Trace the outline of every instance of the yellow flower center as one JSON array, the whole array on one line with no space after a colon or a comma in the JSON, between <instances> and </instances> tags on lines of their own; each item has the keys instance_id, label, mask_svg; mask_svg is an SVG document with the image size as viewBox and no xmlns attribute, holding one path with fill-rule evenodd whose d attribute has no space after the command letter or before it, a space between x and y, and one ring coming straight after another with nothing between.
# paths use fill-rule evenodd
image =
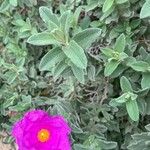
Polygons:
<instances>
[{"instance_id":1,"label":"yellow flower center","mask_svg":"<svg viewBox=\"0 0 150 150\"><path fill-rule=\"evenodd\" d=\"M46 129L42 129L38 132L37 137L40 142L45 142L49 140L50 136L50 132Z\"/></svg>"}]
</instances>

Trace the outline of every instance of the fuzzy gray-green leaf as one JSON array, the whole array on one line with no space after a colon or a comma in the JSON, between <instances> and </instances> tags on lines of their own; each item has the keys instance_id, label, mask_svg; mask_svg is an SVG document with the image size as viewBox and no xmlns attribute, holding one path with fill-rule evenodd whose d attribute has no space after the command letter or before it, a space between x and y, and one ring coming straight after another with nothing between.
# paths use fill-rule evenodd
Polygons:
<instances>
[{"instance_id":1,"label":"fuzzy gray-green leaf","mask_svg":"<svg viewBox=\"0 0 150 150\"><path fill-rule=\"evenodd\" d=\"M59 21L56 15L52 13L52 12L48 7L42 6L39 8L39 12L41 17L43 21L51 26L53 26L53 28L57 28L59 25Z\"/></svg>"},{"instance_id":2,"label":"fuzzy gray-green leaf","mask_svg":"<svg viewBox=\"0 0 150 150\"><path fill-rule=\"evenodd\" d=\"M131 84L128 79L124 76L122 76L120 80L120 82L121 88L124 93L127 92L132 92L133 90Z\"/></svg>"},{"instance_id":3,"label":"fuzzy gray-green leaf","mask_svg":"<svg viewBox=\"0 0 150 150\"><path fill-rule=\"evenodd\" d=\"M73 40L77 42L83 49L89 48L93 42L97 40L101 33L101 29L97 28L88 28L90 29L86 29L76 34L73 38Z\"/></svg>"},{"instance_id":4,"label":"fuzzy gray-green leaf","mask_svg":"<svg viewBox=\"0 0 150 150\"><path fill-rule=\"evenodd\" d=\"M150 0L147 0L144 4L141 10L140 15L141 20L142 19L148 17L150 17Z\"/></svg>"},{"instance_id":5,"label":"fuzzy gray-green leaf","mask_svg":"<svg viewBox=\"0 0 150 150\"><path fill-rule=\"evenodd\" d=\"M138 121L139 119L139 109L137 103L137 101L135 100L128 100L126 103L126 107L128 114L133 121Z\"/></svg>"},{"instance_id":6,"label":"fuzzy gray-green leaf","mask_svg":"<svg viewBox=\"0 0 150 150\"><path fill-rule=\"evenodd\" d=\"M124 51L126 43L125 36L126 35L122 34L117 38L114 48L114 50L120 53Z\"/></svg>"},{"instance_id":7,"label":"fuzzy gray-green leaf","mask_svg":"<svg viewBox=\"0 0 150 150\"><path fill-rule=\"evenodd\" d=\"M114 0L105 0L102 10L104 13L108 11L112 6L114 2Z\"/></svg>"},{"instance_id":8,"label":"fuzzy gray-green leaf","mask_svg":"<svg viewBox=\"0 0 150 150\"><path fill-rule=\"evenodd\" d=\"M39 68L41 71L48 70L50 70L51 67L57 63L61 61L66 57L60 48L56 47L58 48L55 48L51 50L42 58L40 63Z\"/></svg>"},{"instance_id":9,"label":"fuzzy gray-green leaf","mask_svg":"<svg viewBox=\"0 0 150 150\"><path fill-rule=\"evenodd\" d=\"M41 32L43 33L40 33L33 35L32 36L28 38L27 42L33 45L41 46L45 45L58 44L60 43L55 39L55 38L53 34L45 32Z\"/></svg>"},{"instance_id":10,"label":"fuzzy gray-green leaf","mask_svg":"<svg viewBox=\"0 0 150 150\"><path fill-rule=\"evenodd\" d=\"M144 89L148 88L149 90L150 86L150 73L144 73L143 72L142 77L141 83L142 89Z\"/></svg>"},{"instance_id":11,"label":"fuzzy gray-green leaf","mask_svg":"<svg viewBox=\"0 0 150 150\"><path fill-rule=\"evenodd\" d=\"M76 42L72 40L73 41L70 41L69 45L68 45L65 47L63 47L63 51L66 55L72 62L73 63L78 67L82 69L85 69L87 66L87 59L83 49L81 49L83 48L79 46Z\"/></svg>"},{"instance_id":12,"label":"fuzzy gray-green leaf","mask_svg":"<svg viewBox=\"0 0 150 150\"><path fill-rule=\"evenodd\" d=\"M146 62L142 61L138 61L136 62L135 62L130 65L133 69L137 71L146 72L148 70L149 66L150 65Z\"/></svg>"},{"instance_id":13,"label":"fuzzy gray-green leaf","mask_svg":"<svg viewBox=\"0 0 150 150\"><path fill-rule=\"evenodd\" d=\"M80 68L79 68L75 65L72 63L70 65L73 72L73 73L79 82L83 84L85 83L84 70Z\"/></svg>"},{"instance_id":14,"label":"fuzzy gray-green leaf","mask_svg":"<svg viewBox=\"0 0 150 150\"><path fill-rule=\"evenodd\" d=\"M111 60L110 62L107 62L105 67L104 74L106 76L110 76L115 70L118 66L120 62L119 62L115 60Z\"/></svg>"}]
</instances>

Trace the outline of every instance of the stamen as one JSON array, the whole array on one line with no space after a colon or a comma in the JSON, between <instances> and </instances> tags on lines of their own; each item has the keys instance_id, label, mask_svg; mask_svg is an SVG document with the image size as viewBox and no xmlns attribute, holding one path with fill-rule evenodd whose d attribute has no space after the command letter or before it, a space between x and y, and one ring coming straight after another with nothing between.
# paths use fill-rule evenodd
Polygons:
<instances>
[{"instance_id":1,"label":"stamen","mask_svg":"<svg viewBox=\"0 0 150 150\"><path fill-rule=\"evenodd\" d=\"M40 142L45 142L49 140L50 138L50 132L46 129L42 129L38 132L37 137Z\"/></svg>"}]
</instances>

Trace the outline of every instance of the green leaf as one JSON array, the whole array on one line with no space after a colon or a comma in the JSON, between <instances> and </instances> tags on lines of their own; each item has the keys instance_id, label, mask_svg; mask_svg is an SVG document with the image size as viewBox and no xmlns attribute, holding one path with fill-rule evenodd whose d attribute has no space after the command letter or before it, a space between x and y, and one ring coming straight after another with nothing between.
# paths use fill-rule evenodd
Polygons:
<instances>
[{"instance_id":1,"label":"green leaf","mask_svg":"<svg viewBox=\"0 0 150 150\"><path fill-rule=\"evenodd\" d=\"M120 82L121 88L124 93L127 92L132 92L133 90L131 85L128 79L124 76L122 76L120 80Z\"/></svg>"},{"instance_id":2,"label":"green leaf","mask_svg":"<svg viewBox=\"0 0 150 150\"><path fill-rule=\"evenodd\" d=\"M85 9L86 9L87 12L94 9L95 8L99 6L99 2L101 1L97 0L89 0L88 3L88 4Z\"/></svg>"},{"instance_id":3,"label":"green leaf","mask_svg":"<svg viewBox=\"0 0 150 150\"><path fill-rule=\"evenodd\" d=\"M94 65L90 65L88 69L88 78L93 81L95 81L96 74L96 70Z\"/></svg>"},{"instance_id":4,"label":"green leaf","mask_svg":"<svg viewBox=\"0 0 150 150\"><path fill-rule=\"evenodd\" d=\"M150 131L150 124L149 124L145 126L146 130Z\"/></svg>"},{"instance_id":5,"label":"green leaf","mask_svg":"<svg viewBox=\"0 0 150 150\"><path fill-rule=\"evenodd\" d=\"M63 44L61 45L65 45L68 41L68 37L69 36L65 35L65 33L58 29L54 29L51 33L54 35L55 39L61 43ZM66 36L66 37L65 38L65 36Z\"/></svg>"},{"instance_id":6,"label":"green leaf","mask_svg":"<svg viewBox=\"0 0 150 150\"><path fill-rule=\"evenodd\" d=\"M40 33L33 35L32 36L28 38L27 42L33 45L41 46L46 45L55 44L59 44L58 40L57 42L53 34L45 32L41 32L43 33Z\"/></svg>"},{"instance_id":7,"label":"green leaf","mask_svg":"<svg viewBox=\"0 0 150 150\"><path fill-rule=\"evenodd\" d=\"M110 15L112 14L115 9L115 8L114 4L110 9L101 16L100 21L102 21Z\"/></svg>"},{"instance_id":8,"label":"green leaf","mask_svg":"<svg viewBox=\"0 0 150 150\"><path fill-rule=\"evenodd\" d=\"M74 144L73 147L75 150L87 150L87 146L80 144Z\"/></svg>"},{"instance_id":9,"label":"green leaf","mask_svg":"<svg viewBox=\"0 0 150 150\"><path fill-rule=\"evenodd\" d=\"M94 41L99 37L101 33L101 29L97 28L88 28L90 29L86 29L76 34L73 38L73 40L77 42L83 49L89 48Z\"/></svg>"},{"instance_id":10,"label":"green leaf","mask_svg":"<svg viewBox=\"0 0 150 150\"><path fill-rule=\"evenodd\" d=\"M65 47L63 47L63 50L67 57L70 58L70 59L72 62L73 63L78 67L82 69L85 69L87 66L87 59L83 49L74 41L72 41L74 40L70 41L69 45Z\"/></svg>"},{"instance_id":11,"label":"green leaf","mask_svg":"<svg viewBox=\"0 0 150 150\"><path fill-rule=\"evenodd\" d=\"M59 21L56 15L52 13L52 11L48 8L43 6L42 5L39 9L40 16L45 23L49 25L52 29L57 28L59 25Z\"/></svg>"},{"instance_id":12,"label":"green leaf","mask_svg":"<svg viewBox=\"0 0 150 150\"><path fill-rule=\"evenodd\" d=\"M71 21L70 12L71 11L68 11L64 12L60 18L60 26L61 30L66 34L64 35L68 35L69 30Z\"/></svg>"},{"instance_id":13,"label":"green leaf","mask_svg":"<svg viewBox=\"0 0 150 150\"><path fill-rule=\"evenodd\" d=\"M98 150L108 150L117 149L117 142L109 141L107 141L100 139L99 138L100 142L101 149Z\"/></svg>"},{"instance_id":14,"label":"green leaf","mask_svg":"<svg viewBox=\"0 0 150 150\"><path fill-rule=\"evenodd\" d=\"M126 2L128 2L128 0L116 0L117 5L118 4L122 4Z\"/></svg>"},{"instance_id":15,"label":"green leaf","mask_svg":"<svg viewBox=\"0 0 150 150\"><path fill-rule=\"evenodd\" d=\"M75 65L72 63L70 63L70 65L74 75L80 83L84 84L85 82L84 74L84 70L80 68L79 68Z\"/></svg>"},{"instance_id":16,"label":"green leaf","mask_svg":"<svg viewBox=\"0 0 150 150\"><path fill-rule=\"evenodd\" d=\"M83 131L79 125L78 123L70 122L70 126L73 132L78 134L82 134L83 132Z\"/></svg>"},{"instance_id":17,"label":"green leaf","mask_svg":"<svg viewBox=\"0 0 150 150\"><path fill-rule=\"evenodd\" d=\"M78 6L75 11L73 17L73 25L76 26L77 26L80 14L82 10L82 6Z\"/></svg>"},{"instance_id":18,"label":"green leaf","mask_svg":"<svg viewBox=\"0 0 150 150\"><path fill-rule=\"evenodd\" d=\"M86 15L83 19L80 20L80 28L83 30L88 29L91 23L91 21L90 16ZM79 31L80 31L80 30L79 29Z\"/></svg>"},{"instance_id":19,"label":"green leaf","mask_svg":"<svg viewBox=\"0 0 150 150\"><path fill-rule=\"evenodd\" d=\"M136 29L140 24L141 23L141 19L135 19L131 21L130 26L132 29ZM142 47L141 46L141 48L142 48ZM144 48L143 47L143 49L144 49Z\"/></svg>"},{"instance_id":20,"label":"green leaf","mask_svg":"<svg viewBox=\"0 0 150 150\"><path fill-rule=\"evenodd\" d=\"M0 12L4 12L4 11L8 10L10 5L9 0L4 0L0 6Z\"/></svg>"},{"instance_id":21,"label":"green leaf","mask_svg":"<svg viewBox=\"0 0 150 150\"><path fill-rule=\"evenodd\" d=\"M15 79L16 79L17 75L17 73L13 71L9 70L11 71L7 71L4 75L4 78L7 80L8 84L12 84Z\"/></svg>"},{"instance_id":22,"label":"green leaf","mask_svg":"<svg viewBox=\"0 0 150 150\"><path fill-rule=\"evenodd\" d=\"M147 0L144 4L141 10L140 15L141 20L142 19L148 17L150 17L150 0Z\"/></svg>"},{"instance_id":23,"label":"green leaf","mask_svg":"<svg viewBox=\"0 0 150 150\"><path fill-rule=\"evenodd\" d=\"M104 74L106 76L110 76L115 70L118 66L120 62L119 62L115 60L111 60L110 62L107 62L105 67Z\"/></svg>"},{"instance_id":24,"label":"green leaf","mask_svg":"<svg viewBox=\"0 0 150 150\"><path fill-rule=\"evenodd\" d=\"M139 119L139 109L137 103L137 101L135 100L128 100L126 103L126 108L128 113L130 117L133 121L138 121Z\"/></svg>"},{"instance_id":25,"label":"green leaf","mask_svg":"<svg viewBox=\"0 0 150 150\"><path fill-rule=\"evenodd\" d=\"M112 58L113 57L114 51L112 49L108 48L103 48L102 47L101 52L109 58Z\"/></svg>"},{"instance_id":26,"label":"green leaf","mask_svg":"<svg viewBox=\"0 0 150 150\"><path fill-rule=\"evenodd\" d=\"M146 72L149 66L150 65L146 62L142 61L138 61L134 63L133 63L129 66L133 67L131 68L137 71Z\"/></svg>"},{"instance_id":27,"label":"green leaf","mask_svg":"<svg viewBox=\"0 0 150 150\"><path fill-rule=\"evenodd\" d=\"M126 53L122 52L119 54L119 60L122 61L123 61L128 58L128 55Z\"/></svg>"},{"instance_id":28,"label":"green leaf","mask_svg":"<svg viewBox=\"0 0 150 150\"><path fill-rule=\"evenodd\" d=\"M149 90L150 86L150 73L143 73L141 83L142 89L147 89L148 88Z\"/></svg>"},{"instance_id":29,"label":"green leaf","mask_svg":"<svg viewBox=\"0 0 150 150\"><path fill-rule=\"evenodd\" d=\"M131 56L129 57L124 61L127 67L128 65L129 67L134 63L136 63L136 59L133 57Z\"/></svg>"},{"instance_id":30,"label":"green leaf","mask_svg":"<svg viewBox=\"0 0 150 150\"><path fill-rule=\"evenodd\" d=\"M125 37L125 36L126 35L122 34L117 38L114 48L114 50L120 53L124 51L126 42Z\"/></svg>"},{"instance_id":31,"label":"green leaf","mask_svg":"<svg viewBox=\"0 0 150 150\"><path fill-rule=\"evenodd\" d=\"M18 0L9 0L9 2L12 6L16 7L18 2L16 1Z\"/></svg>"},{"instance_id":32,"label":"green leaf","mask_svg":"<svg viewBox=\"0 0 150 150\"><path fill-rule=\"evenodd\" d=\"M122 74L125 69L126 71L126 66L125 66L121 64L119 64L119 65L116 69L111 75L110 77L113 78L115 78Z\"/></svg>"},{"instance_id":33,"label":"green leaf","mask_svg":"<svg viewBox=\"0 0 150 150\"><path fill-rule=\"evenodd\" d=\"M137 100L140 114L142 114L144 117L147 113L146 108L147 108L147 104L145 100L143 99L139 99Z\"/></svg>"},{"instance_id":34,"label":"green leaf","mask_svg":"<svg viewBox=\"0 0 150 150\"><path fill-rule=\"evenodd\" d=\"M86 138L86 142L85 140L84 145L88 148L86 149L93 150L101 150L101 145L99 144L101 144L99 139L94 135L90 135L88 138L87 140Z\"/></svg>"},{"instance_id":35,"label":"green leaf","mask_svg":"<svg viewBox=\"0 0 150 150\"><path fill-rule=\"evenodd\" d=\"M54 73L53 73L55 80L61 75L68 66L65 62L65 60L64 60L60 62L54 67Z\"/></svg>"},{"instance_id":36,"label":"green leaf","mask_svg":"<svg viewBox=\"0 0 150 150\"><path fill-rule=\"evenodd\" d=\"M7 107L12 106L16 98L16 95L15 95L11 97L6 100L3 104L3 108L9 108Z\"/></svg>"},{"instance_id":37,"label":"green leaf","mask_svg":"<svg viewBox=\"0 0 150 150\"><path fill-rule=\"evenodd\" d=\"M109 103L109 105L114 107L122 105L123 102L124 104L127 100L126 99L126 95L128 94L125 93L123 94L117 98L112 99Z\"/></svg>"},{"instance_id":38,"label":"green leaf","mask_svg":"<svg viewBox=\"0 0 150 150\"><path fill-rule=\"evenodd\" d=\"M136 100L138 96L138 95L131 92L128 92L127 95L127 97L130 96L131 100Z\"/></svg>"},{"instance_id":39,"label":"green leaf","mask_svg":"<svg viewBox=\"0 0 150 150\"><path fill-rule=\"evenodd\" d=\"M114 2L114 0L105 0L102 10L104 13L109 10L112 6Z\"/></svg>"},{"instance_id":40,"label":"green leaf","mask_svg":"<svg viewBox=\"0 0 150 150\"><path fill-rule=\"evenodd\" d=\"M42 58L40 63L39 66L40 71L49 70L50 70L51 66L52 67L57 63L61 61L66 57L60 48L56 47L58 48L55 48L51 50Z\"/></svg>"}]
</instances>

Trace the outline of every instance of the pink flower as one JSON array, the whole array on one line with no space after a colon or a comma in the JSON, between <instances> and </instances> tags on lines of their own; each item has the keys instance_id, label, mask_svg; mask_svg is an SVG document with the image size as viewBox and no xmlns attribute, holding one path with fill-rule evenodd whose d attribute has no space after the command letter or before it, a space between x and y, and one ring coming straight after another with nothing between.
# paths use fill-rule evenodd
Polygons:
<instances>
[{"instance_id":1,"label":"pink flower","mask_svg":"<svg viewBox=\"0 0 150 150\"><path fill-rule=\"evenodd\" d=\"M45 112L41 110L33 110L31 111L26 113L23 118L19 121L15 123L12 130L12 134L15 139L17 144L19 148L19 150L71 150L70 142L69 139L69 135L71 131L67 123L62 116L49 116L48 113Z\"/></svg>"}]
</instances>

